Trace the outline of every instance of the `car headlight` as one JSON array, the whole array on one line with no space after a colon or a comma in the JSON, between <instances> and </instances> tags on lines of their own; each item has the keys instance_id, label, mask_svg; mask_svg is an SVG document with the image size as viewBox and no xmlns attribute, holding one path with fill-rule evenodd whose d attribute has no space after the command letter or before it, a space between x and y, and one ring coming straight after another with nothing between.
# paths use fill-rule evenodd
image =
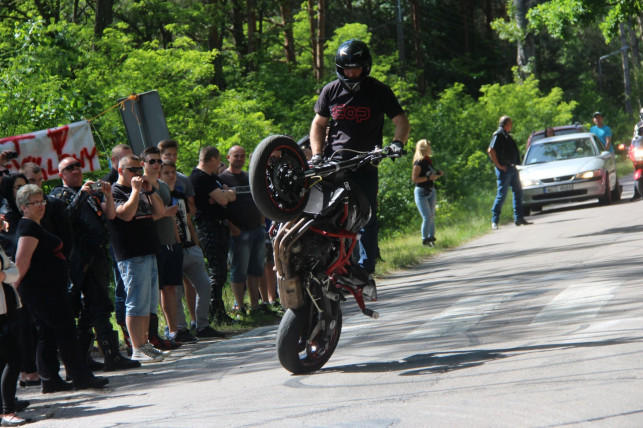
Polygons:
<instances>
[{"instance_id":1,"label":"car headlight","mask_svg":"<svg viewBox=\"0 0 643 428\"><path fill-rule=\"evenodd\" d=\"M598 169L599 170L588 171L582 172L578 174L573 178L577 179L584 179L584 180L602 177L602 170Z\"/></svg>"},{"instance_id":2,"label":"car headlight","mask_svg":"<svg viewBox=\"0 0 643 428\"><path fill-rule=\"evenodd\" d=\"M540 184L539 180L534 179L530 178L526 177L528 178L521 178L521 181L522 187L528 187L535 186Z\"/></svg>"}]
</instances>

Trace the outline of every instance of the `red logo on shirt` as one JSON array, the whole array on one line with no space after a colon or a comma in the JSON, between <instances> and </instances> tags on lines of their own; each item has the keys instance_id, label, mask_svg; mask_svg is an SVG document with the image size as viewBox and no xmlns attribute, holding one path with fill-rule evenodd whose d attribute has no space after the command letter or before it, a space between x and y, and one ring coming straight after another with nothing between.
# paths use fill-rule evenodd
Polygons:
<instances>
[{"instance_id":1,"label":"red logo on shirt","mask_svg":"<svg viewBox=\"0 0 643 428\"><path fill-rule=\"evenodd\" d=\"M332 108L331 113L333 119L338 120L342 119L347 120L352 120L358 123L365 121L371 118L371 111L370 107L358 107L348 106L344 104L338 104Z\"/></svg>"}]
</instances>

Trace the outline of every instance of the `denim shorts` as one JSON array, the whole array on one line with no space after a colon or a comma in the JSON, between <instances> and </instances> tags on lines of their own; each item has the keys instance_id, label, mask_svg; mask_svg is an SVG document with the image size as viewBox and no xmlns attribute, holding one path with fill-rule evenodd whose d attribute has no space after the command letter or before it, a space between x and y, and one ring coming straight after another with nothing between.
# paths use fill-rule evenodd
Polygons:
<instances>
[{"instance_id":1,"label":"denim shorts","mask_svg":"<svg viewBox=\"0 0 643 428\"><path fill-rule=\"evenodd\" d=\"M262 277L265 264L265 258L266 246L265 241L266 233L263 225L251 230L243 230L239 236L230 236L230 281L237 283L245 282L248 275L255 277Z\"/></svg>"},{"instance_id":2,"label":"denim shorts","mask_svg":"<svg viewBox=\"0 0 643 428\"><path fill-rule=\"evenodd\" d=\"M123 281L127 295L125 300L126 316L148 316L152 313L155 313L159 302L159 294L157 260L154 254L150 255L135 257L117 262L119 271Z\"/></svg>"},{"instance_id":3,"label":"denim shorts","mask_svg":"<svg viewBox=\"0 0 643 428\"><path fill-rule=\"evenodd\" d=\"M170 247L166 246L161 246L159 251L156 255L159 275L159 287L170 286L182 286L183 284L182 276L183 264L183 249L181 245L177 243Z\"/></svg>"}]
</instances>

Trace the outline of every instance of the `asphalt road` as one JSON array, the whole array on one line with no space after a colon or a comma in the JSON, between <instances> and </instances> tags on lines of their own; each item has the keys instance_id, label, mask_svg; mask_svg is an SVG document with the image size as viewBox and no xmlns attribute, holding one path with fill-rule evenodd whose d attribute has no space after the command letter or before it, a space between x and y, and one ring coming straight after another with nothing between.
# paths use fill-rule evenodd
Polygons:
<instances>
[{"instance_id":1,"label":"asphalt road","mask_svg":"<svg viewBox=\"0 0 643 428\"><path fill-rule=\"evenodd\" d=\"M33 406L22 414L37 420L32 427L248 427L517 427L580 426L643 427L643 297L642 276L643 202L630 203L631 181L624 180L624 201L602 208L594 202L550 209L529 218L535 224L528 226L501 225L500 229L379 282L380 301L370 306L382 315L377 321L360 315L351 300L344 305L344 328L338 348L324 370L307 376L293 376L281 368L276 358L275 345L276 326L263 327L224 341L186 346L165 362L133 371L110 374L110 386L106 391L43 395L36 389L19 390L19 397L31 399Z\"/></svg>"}]
</instances>

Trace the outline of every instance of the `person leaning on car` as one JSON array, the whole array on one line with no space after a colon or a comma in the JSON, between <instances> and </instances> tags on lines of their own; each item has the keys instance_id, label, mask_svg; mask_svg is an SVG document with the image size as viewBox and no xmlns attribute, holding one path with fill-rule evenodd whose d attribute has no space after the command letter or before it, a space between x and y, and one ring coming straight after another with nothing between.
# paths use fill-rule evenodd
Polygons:
<instances>
[{"instance_id":1,"label":"person leaning on car","mask_svg":"<svg viewBox=\"0 0 643 428\"><path fill-rule=\"evenodd\" d=\"M517 145L509 133L512 129L513 124L510 116L502 116L499 121L499 127L493 135L488 149L488 153L495 167L495 171L497 179L497 193L492 210L492 229L497 229L501 211L510 186L513 193L513 203L514 221L516 226L532 224L524 219L522 207L522 198L523 194L518 171L516 167L520 162L520 154Z\"/></svg>"}]
</instances>

